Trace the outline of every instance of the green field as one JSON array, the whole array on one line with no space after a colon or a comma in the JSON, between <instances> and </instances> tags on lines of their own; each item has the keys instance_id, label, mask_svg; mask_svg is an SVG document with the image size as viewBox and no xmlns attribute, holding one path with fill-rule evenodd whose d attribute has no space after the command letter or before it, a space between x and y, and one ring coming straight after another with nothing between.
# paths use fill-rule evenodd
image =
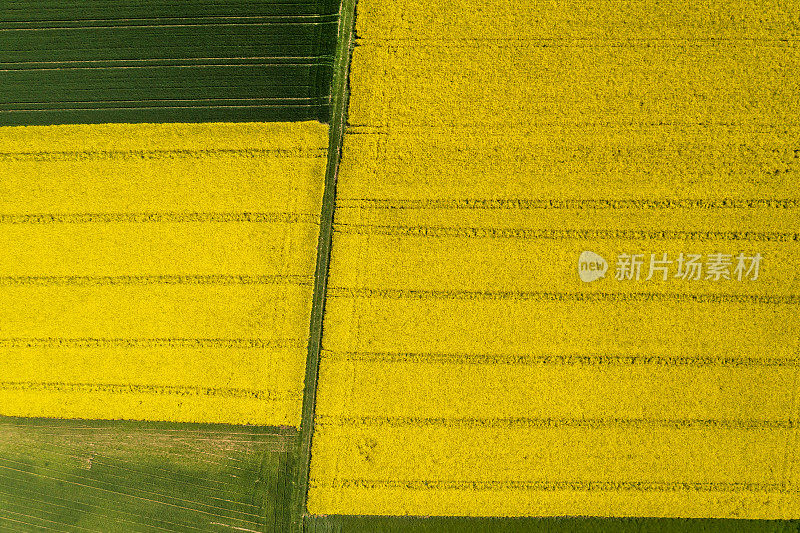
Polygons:
<instances>
[{"instance_id":1,"label":"green field","mask_svg":"<svg viewBox=\"0 0 800 533\"><path fill-rule=\"evenodd\" d=\"M0 125L125 122L255 121L329 119L329 91L338 18L338 4L329 0L314 2L251 2L240 0L171 2L166 0L138 2L132 0L65 2L46 0L8 0L0 10Z\"/></svg>"},{"instance_id":2,"label":"green field","mask_svg":"<svg viewBox=\"0 0 800 533\"><path fill-rule=\"evenodd\" d=\"M296 459L297 431L277 428L211 425L0 418L0 531L229 531L233 528L267 532L288 530L292 519L290 503Z\"/></svg>"}]
</instances>

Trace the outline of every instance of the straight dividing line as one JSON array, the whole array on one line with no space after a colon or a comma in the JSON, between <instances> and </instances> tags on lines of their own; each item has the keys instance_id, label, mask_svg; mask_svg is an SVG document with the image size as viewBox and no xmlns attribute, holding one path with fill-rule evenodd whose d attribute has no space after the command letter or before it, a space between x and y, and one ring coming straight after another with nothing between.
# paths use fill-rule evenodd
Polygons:
<instances>
[{"instance_id":1,"label":"straight dividing line","mask_svg":"<svg viewBox=\"0 0 800 533\"><path fill-rule=\"evenodd\" d=\"M310 328L298 453L298 463L293 493L292 512L292 531L303 533L307 506L312 441L322 334L323 316L331 249L336 184L346 120L349 87L348 83L350 59L354 42L354 25L356 0L341 0L332 86L330 91L332 96L328 160L322 204Z\"/></svg>"}]
</instances>

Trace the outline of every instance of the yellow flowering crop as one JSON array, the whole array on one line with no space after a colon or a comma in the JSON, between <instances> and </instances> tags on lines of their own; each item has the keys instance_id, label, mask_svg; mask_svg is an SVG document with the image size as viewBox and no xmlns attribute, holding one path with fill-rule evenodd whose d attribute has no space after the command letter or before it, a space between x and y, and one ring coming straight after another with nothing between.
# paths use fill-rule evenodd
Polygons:
<instances>
[{"instance_id":1,"label":"yellow flowering crop","mask_svg":"<svg viewBox=\"0 0 800 533\"><path fill-rule=\"evenodd\" d=\"M509 0L359 2L348 123L339 177L312 457L309 511L321 514L524 516L579 515L800 518L800 454L796 453L800 354L800 146L800 82L796 49L799 5L775 1L516 2Z\"/></svg>"},{"instance_id":2,"label":"yellow flowering crop","mask_svg":"<svg viewBox=\"0 0 800 533\"><path fill-rule=\"evenodd\" d=\"M318 229L327 147L327 126L311 122L290 124L242 123L8 127L0 129L0 392L0 414L16 416L127 419L289 425L299 425Z\"/></svg>"}]
</instances>

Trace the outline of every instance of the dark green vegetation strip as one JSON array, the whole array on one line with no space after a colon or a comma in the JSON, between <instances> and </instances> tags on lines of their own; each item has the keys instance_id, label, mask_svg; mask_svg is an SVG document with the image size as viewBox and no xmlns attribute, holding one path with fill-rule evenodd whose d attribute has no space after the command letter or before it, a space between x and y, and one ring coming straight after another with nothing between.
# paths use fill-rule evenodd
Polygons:
<instances>
[{"instance_id":1,"label":"dark green vegetation strip","mask_svg":"<svg viewBox=\"0 0 800 533\"><path fill-rule=\"evenodd\" d=\"M324 307L331 250L332 232L336 184L345 126L349 91L348 83L350 59L352 52L356 0L341 0L341 4L332 88L332 109L326 177L321 216L311 320L309 348L306 366L298 464L294 507L295 517L294 529L302 533L307 499L311 451L322 333Z\"/></svg>"},{"instance_id":2,"label":"dark green vegetation strip","mask_svg":"<svg viewBox=\"0 0 800 533\"><path fill-rule=\"evenodd\" d=\"M307 517L306 533L794 533L800 530L800 523L787 521L702 519L660 519L650 518L610 519L588 518L468 518L446 517L417 518L411 517L328 516L326 517Z\"/></svg>"},{"instance_id":3,"label":"dark green vegetation strip","mask_svg":"<svg viewBox=\"0 0 800 533\"><path fill-rule=\"evenodd\" d=\"M292 429L221 425L19 419L0 417L0 531L122 532L205 531L228 531L285 532L291 520L289 505L295 466L296 431Z\"/></svg>"},{"instance_id":4,"label":"dark green vegetation strip","mask_svg":"<svg viewBox=\"0 0 800 533\"><path fill-rule=\"evenodd\" d=\"M220 121L329 120L330 111L330 86L338 20L338 1L328 0L286 2L275 0L148 0L3 0L0 13L0 125L124 122L187 122Z\"/></svg>"}]
</instances>

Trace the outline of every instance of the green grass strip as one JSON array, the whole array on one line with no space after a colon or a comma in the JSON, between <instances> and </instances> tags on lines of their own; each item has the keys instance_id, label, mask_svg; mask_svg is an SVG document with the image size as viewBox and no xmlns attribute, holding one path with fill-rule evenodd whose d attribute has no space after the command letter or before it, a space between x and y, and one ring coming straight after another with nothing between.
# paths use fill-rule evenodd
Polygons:
<instances>
[{"instance_id":1,"label":"green grass strip","mask_svg":"<svg viewBox=\"0 0 800 533\"><path fill-rule=\"evenodd\" d=\"M588 518L576 517L554 518L527 518L413 517L343 516L316 516L307 518L306 533L595 533L796 533L800 526L800 522L767 520L648 518Z\"/></svg>"},{"instance_id":2,"label":"green grass strip","mask_svg":"<svg viewBox=\"0 0 800 533\"><path fill-rule=\"evenodd\" d=\"M333 75L329 148L317 251L317 260L310 329L309 351L307 359L300 439L299 463L294 506L295 512L294 531L303 532L303 520L306 513L306 502L308 489L310 462L320 355L325 297L330 259L336 183L345 128L349 90L348 83L350 59L353 46L353 34L356 0L341 0L337 43Z\"/></svg>"}]
</instances>

